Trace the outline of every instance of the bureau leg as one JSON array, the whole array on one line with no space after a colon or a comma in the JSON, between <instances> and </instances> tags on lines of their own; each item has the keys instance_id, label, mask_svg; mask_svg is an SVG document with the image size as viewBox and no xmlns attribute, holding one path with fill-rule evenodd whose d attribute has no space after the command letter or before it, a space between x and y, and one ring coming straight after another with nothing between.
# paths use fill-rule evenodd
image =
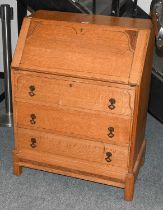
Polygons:
<instances>
[{"instance_id":1,"label":"bureau leg","mask_svg":"<svg viewBox=\"0 0 163 210\"><path fill-rule=\"evenodd\" d=\"M15 155L17 154L13 153L13 174L16 176L20 176L22 172L22 166L19 165L19 158Z\"/></svg>"},{"instance_id":2,"label":"bureau leg","mask_svg":"<svg viewBox=\"0 0 163 210\"><path fill-rule=\"evenodd\" d=\"M22 172L22 165L21 167L18 163L14 163L13 170L13 174L16 176L20 176Z\"/></svg>"},{"instance_id":3,"label":"bureau leg","mask_svg":"<svg viewBox=\"0 0 163 210\"><path fill-rule=\"evenodd\" d=\"M144 148L144 150L141 160L140 165L143 166L145 161L145 152L146 148Z\"/></svg>"},{"instance_id":4,"label":"bureau leg","mask_svg":"<svg viewBox=\"0 0 163 210\"><path fill-rule=\"evenodd\" d=\"M126 179L125 187L124 192L124 199L127 201L132 201L133 200L134 190L135 181L134 176L133 174L128 174L127 178Z\"/></svg>"},{"instance_id":5,"label":"bureau leg","mask_svg":"<svg viewBox=\"0 0 163 210\"><path fill-rule=\"evenodd\" d=\"M143 166L145 161L145 152L142 157L140 165Z\"/></svg>"}]
</instances>

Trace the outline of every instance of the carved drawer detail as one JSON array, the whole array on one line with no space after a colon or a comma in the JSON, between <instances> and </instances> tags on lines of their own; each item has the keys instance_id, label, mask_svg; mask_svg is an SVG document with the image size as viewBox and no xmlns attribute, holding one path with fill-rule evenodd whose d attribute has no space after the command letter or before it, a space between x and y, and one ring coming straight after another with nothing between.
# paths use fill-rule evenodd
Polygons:
<instances>
[{"instance_id":1,"label":"carved drawer detail","mask_svg":"<svg viewBox=\"0 0 163 210\"><path fill-rule=\"evenodd\" d=\"M105 144L101 142L96 142L85 140L86 141L81 141L81 139L56 135L49 133L39 132L30 130L22 129L18 129L18 142L16 145L17 149L21 151L24 150L31 150L36 152L47 153L54 155L64 156L66 162L66 157L69 158L73 158L86 161L92 162L96 162L110 166L115 166L121 168L127 169L128 167L128 148L127 146L123 147L118 146L109 144ZM107 161L107 153L109 152L111 153L110 160L111 161Z\"/></svg>"},{"instance_id":2,"label":"carved drawer detail","mask_svg":"<svg viewBox=\"0 0 163 210\"><path fill-rule=\"evenodd\" d=\"M46 130L50 132L59 133L65 135L77 137L85 139L89 139L95 141L101 141L106 143L121 144L128 144L129 142L131 127L131 119L127 117L120 118L119 116L106 115L102 113L98 113L89 111L80 111L71 109L67 109L60 107L51 107L29 103L17 102L16 112L17 114L17 126L20 127L33 129Z\"/></svg>"},{"instance_id":3,"label":"carved drawer detail","mask_svg":"<svg viewBox=\"0 0 163 210\"><path fill-rule=\"evenodd\" d=\"M16 85L15 96L16 100L25 100L45 104L52 105L67 106L80 109L85 109L92 110L109 113L121 115L133 115L134 99L134 91L132 90L121 89L117 88L99 85L96 85L68 80L55 79L51 79L42 77L23 75L16 74Z\"/></svg>"}]
</instances>

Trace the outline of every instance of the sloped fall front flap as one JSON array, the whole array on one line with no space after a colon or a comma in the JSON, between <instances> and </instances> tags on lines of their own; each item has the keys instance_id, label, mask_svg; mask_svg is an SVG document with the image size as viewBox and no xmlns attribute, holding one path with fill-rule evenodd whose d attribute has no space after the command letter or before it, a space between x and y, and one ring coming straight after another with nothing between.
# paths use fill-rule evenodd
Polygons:
<instances>
[{"instance_id":1,"label":"sloped fall front flap","mask_svg":"<svg viewBox=\"0 0 163 210\"><path fill-rule=\"evenodd\" d=\"M54 18L48 19L45 15L45 19L37 18L37 15L25 19L20 35L16 52L17 52L19 48L20 53L15 53L14 60L18 59L16 66L14 61L11 67L17 67L23 70L42 72L86 78L107 81L113 81L119 83L124 83L128 84L131 79L133 83L137 83L138 79L142 70L146 52L148 40L148 37L144 30L140 30L131 28L103 24L96 24L97 20L93 22L87 21L87 16L80 22L75 21L75 17L82 14L74 14L74 21L69 21L65 21L70 17L68 13L64 20L59 21ZM71 15L71 20L72 20L72 13Z\"/></svg>"}]
</instances>

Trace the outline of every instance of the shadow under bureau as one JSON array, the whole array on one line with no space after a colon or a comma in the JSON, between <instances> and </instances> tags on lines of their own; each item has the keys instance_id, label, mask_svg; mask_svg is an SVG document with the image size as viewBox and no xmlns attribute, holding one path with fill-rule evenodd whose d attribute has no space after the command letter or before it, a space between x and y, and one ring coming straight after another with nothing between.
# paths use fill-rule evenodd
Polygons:
<instances>
[{"instance_id":1,"label":"shadow under bureau","mask_svg":"<svg viewBox=\"0 0 163 210\"><path fill-rule=\"evenodd\" d=\"M152 61L153 41L154 43L153 32L150 20L109 17L57 12L38 11L31 16L25 18L22 27L12 63L12 83L14 119L15 148L13 152L14 170L14 175L20 175L23 167L27 167L65 175L123 188L125 200L132 200L133 196L135 179L144 160L145 146L144 138Z\"/></svg>"}]
</instances>

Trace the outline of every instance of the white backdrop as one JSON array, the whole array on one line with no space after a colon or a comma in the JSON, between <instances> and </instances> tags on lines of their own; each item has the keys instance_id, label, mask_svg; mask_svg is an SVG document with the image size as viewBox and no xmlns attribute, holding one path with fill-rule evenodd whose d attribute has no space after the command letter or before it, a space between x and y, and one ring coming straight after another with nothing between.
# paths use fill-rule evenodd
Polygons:
<instances>
[{"instance_id":1,"label":"white backdrop","mask_svg":"<svg viewBox=\"0 0 163 210\"><path fill-rule=\"evenodd\" d=\"M17 37L18 36L17 33L17 15L16 2L18 1L14 0L0 0L0 5L3 4L10 4L10 6L14 8L14 20L11 21L11 27L12 35L11 33L12 39L12 51L13 53L16 45ZM151 0L138 0L138 5L148 13L149 13L149 11ZM0 21L0 72L4 71L3 70L3 62L2 45L2 35L1 20Z\"/></svg>"},{"instance_id":2,"label":"white backdrop","mask_svg":"<svg viewBox=\"0 0 163 210\"><path fill-rule=\"evenodd\" d=\"M138 0L138 5L145 11L147 11L145 12L149 14L150 8L151 0Z\"/></svg>"}]
</instances>

